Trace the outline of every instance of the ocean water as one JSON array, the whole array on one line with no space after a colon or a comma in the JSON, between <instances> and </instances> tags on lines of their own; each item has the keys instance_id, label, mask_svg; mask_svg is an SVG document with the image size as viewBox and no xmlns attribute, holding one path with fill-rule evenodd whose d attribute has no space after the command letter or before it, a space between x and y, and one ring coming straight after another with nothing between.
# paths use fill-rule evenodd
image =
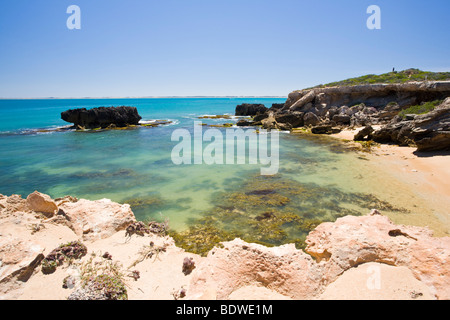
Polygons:
<instances>
[{"instance_id":1,"label":"ocean water","mask_svg":"<svg viewBox=\"0 0 450 320\"><path fill-rule=\"evenodd\" d=\"M280 169L275 176L260 176L260 164L205 165L174 165L170 155L177 142L170 141L173 131L181 128L193 132L198 116L224 114L233 115L236 105L243 103L262 103L269 107L274 103L283 103L285 99L263 98L168 98L164 99L98 99L64 100L0 100L0 194L20 194L24 197L36 190L55 198L67 195L94 200L108 198L121 203L129 203L138 219L145 220L169 221L170 228L187 248L196 251L191 240L202 235L212 243L235 236L269 245L278 245L294 241L301 247L306 233L321 221L330 221L347 214L366 214L372 208L401 212L405 210L395 198L388 201L374 191L385 189L369 170L363 157L343 149L339 142L325 138L297 136L281 132L279 149ZM57 132L42 130L68 126L60 117L61 112L74 107L136 106L144 121L159 120L171 120L171 124L153 128L141 127L128 130L118 130L82 132L71 131ZM238 121L234 118L230 120L214 119L202 120L209 125Z\"/></svg>"}]
</instances>

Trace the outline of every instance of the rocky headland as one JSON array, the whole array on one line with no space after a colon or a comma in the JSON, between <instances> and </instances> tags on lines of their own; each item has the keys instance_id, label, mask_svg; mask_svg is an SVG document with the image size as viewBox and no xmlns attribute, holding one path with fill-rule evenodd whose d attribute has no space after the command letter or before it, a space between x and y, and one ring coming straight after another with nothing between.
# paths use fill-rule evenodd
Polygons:
<instances>
[{"instance_id":1,"label":"rocky headland","mask_svg":"<svg viewBox=\"0 0 450 320\"><path fill-rule=\"evenodd\" d=\"M429 151L450 150L450 81L415 81L402 83L385 83L319 87L291 92L283 105L276 104L269 108L259 105L241 105L236 107L236 115L245 116L252 116L251 120L242 120L238 122L237 126L260 126L265 129L277 129L287 131L301 132L298 128L308 129L312 134L334 134L346 129L365 128L353 140L371 140L382 143L391 143L408 146L415 146L420 151Z\"/></svg>"},{"instance_id":2,"label":"rocky headland","mask_svg":"<svg viewBox=\"0 0 450 320\"><path fill-rule=\"evenodd\" d=\"M0 299L69 299L73 300L150 299L221 299L383 299L450 299L450 237L436 238L429 229L396 224L375 210L365 216L346 216L333 223L328 222L320 225L308 235L306 250L297 250L294 244L270 248L236 239L216 246L204 257L187 252L177 247L173 239L166 235L167 223L137 222L129 205L116 203L106 200L91 201L69 197L54 199L36 191L24 199L20 195L0 196Z\"/></svg>"}]
</instances>

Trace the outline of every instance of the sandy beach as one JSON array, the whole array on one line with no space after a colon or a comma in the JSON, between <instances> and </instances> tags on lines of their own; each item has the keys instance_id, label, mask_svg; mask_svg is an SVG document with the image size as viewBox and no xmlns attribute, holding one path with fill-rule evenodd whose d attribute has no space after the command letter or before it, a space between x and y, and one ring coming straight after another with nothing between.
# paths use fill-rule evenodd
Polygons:
<instances>
[{"instance_id":1,"label":"sandy beach","mask_svg":"<svg viewBox=\"0 0 450 320\"><path fill-rule=\"evenodd\" d=\"M431 213L423 212L404 216L398 215L389 217L397 223L411 224L421 226L427 226L435 232L435 236L450 236L450 152L446 151L439 152L425 153L417 152L415 147L410 147L385 144L379 144L372 148L371 152L364 155L370 160L370 166L392 178L397 182L404 187L409 187L409 191L419 200L423 202L430 209ZM333 137L347 141L352 141L355 134L363 128L353 129L354 130L347 129L337 134L330 135ZM379 127L373 126L375 130Z\"/></svg>"}]
</instances>

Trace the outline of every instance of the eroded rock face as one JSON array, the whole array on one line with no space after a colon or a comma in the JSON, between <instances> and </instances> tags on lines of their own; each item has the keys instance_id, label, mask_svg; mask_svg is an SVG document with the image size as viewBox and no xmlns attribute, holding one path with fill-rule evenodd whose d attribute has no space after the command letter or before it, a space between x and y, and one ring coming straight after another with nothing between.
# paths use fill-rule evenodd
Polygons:
<instances>
[{"instance_id":1,"label":"eroded rock face","mask_svg":"<svg viewBox=\"0 0 450 320\"><path fill-rule=\"evenodd\" d=\"M36 212L41 213L42 213L48 217L52 217L53 216L57 213L58 209L58 207L53 199L49 196L45 194L39 193L38 190L27 196L27 202L30 209Z\"/></svg>"},{"instance_id":2,"label":"eroded rock face","mask_svg":"<svg viewBox=\"0 0 450 320\"><path fill-rule=\"evenodd\" d=\"M250 284L257 284L291 298L304 299L313 296L320 286L321 270L317 267L312 258L301 250L297 250L293 244L274 248L268 248L261 245L247 243L240 239L236 239L230 242L223 243L223 248L215 248L208 254L207 258L201 261L193 272L192 282L187 291L189 299L226 299L235 291Z\"/></svg>"},{"instance_id":3,"label":"eroded rock face","mask_svg":"<svg viewBox=\"0 0 450 320\"><path fill-rule=\"evenodd\" d=\"M292 112L294 113L290 113L280 114L276 115L276 119L277 123L281 123L288 124L293 128L295 128L300 127L304 125L304 114L300 112Z\"/></svg>"},{"instance_id":4,"label":"eroded rock face","mask_svg":"<svg viewBox=\"0 0 450 320\"><path fill-rule=\"evenodd\" d=\"M8 197L3 195L0 195L0 212L2 211L6 213L14 213L19 211L23 212L27 212L31 210L28 204L27 200L22 198L21 195L12 195Z\"/></svg>"},{"instance_id":5,"label":"eroded rock face","mask_svg":"<svg viewBox=\"0 0 450 320\"><path fill-rule=\"evenodd\" d=\"M84 240L91 241L106 238L118 231L126 229L127 226L136 221L135 217L128 203L123 205L113 202L108 199L93 201L81 199L75 202L65 202L60 204L60 208L69 221L74 232Z\"/></svg>"},{"instance_id":6,"label":"eroded rock face","mask_svg":"<svg viewBox=\"0 0 450 320\"><path fill-rule=\"evenodd\" d=\"M20 287L21 283L26 282L32 275L35 269L44 258L43 252L44 248L40 245L28 239L21 239L11 236L4 236L6 235L0 237L0 300L3 300L3 295L7 295L8 292L15 288Z\"/></svg>"},{"instance_id":7,"label":"eroded rock face","mask_svg":"<svg viewBox=\"0 0 450 320\"><path fill-rule=\"evenodd\" d=\"M375 263L406 268L428 288L433 298L450 299L450 237L434 238L430 229L395 224L374 209L369 216L346 216L333 223L323 223L311 232L306 239L307 246L305 251L299 250L292 244L270 248L256 244L249 244L237 238L211 250L206 258L196 257L187 292L186 299L229 299L238 298L248 294L258 298L268 295L273 298L290 299L316 299L345 272L367 263ZM91 201L67 197L54 200L59 209L57 216L44 220L29 209L27 201L17 196L0 196L0 299L6 294L12 294L17 286L25 286L31 280L45 253L66 240L84 239L89 252L93 248L101 249L109 236L116 237L111 243L119 243L125 234L116 233L136 220L128 205L121 205L107 200ZM169 241L171 249L177 250L176 267L177 272L183 276L182 265L187 253L178 251L171 238L159 238L162 242ZM57 228L53 224L56 218L68 219L71 230L57 224ZM148 238L133 237L140 243L134 248L138 252L141 245L148 245ZM142 278L152 279L154 275L141 273ZM27 229L37 224L43 229ZM114 248L107 248L115 256ZM22 236L17 236L19 228ZM27 210L20 213L20 208Z\"/></svg>"},{"instance_id":8,"label":"eroded rock face","mask_svg":"<svg viewBox=\"0 0 450 320\"><path fill-rule=\"evenodd\" d=\"M416 145L419 151L427 151L450 150L450 98L448 98L434 110L426 114L413 116L402 119L399 117L394 118L389 124L378 130L373 133L373 140L384 143L391 142L401 145Z\"/></svg>"},{"instance_id":9,"label":"eroded rock face","mask_svg":"<svg viewBox=\"0 0 450 320\"><path fill-rule=\"evenodd\" d=\"M430 82L412 82L400 84L384 84L362 85L310 89L292 92L288 97L284 109L300 111L312 107L321 107L324 105L328 108L346 106L352 106L363 103L368 106L379 108L383 108L390 103L395 102L401 107L418 104L428 101L440 100L450 96L450 81Z\"/></svg>"},{"instance_id":10,"label":"eroded rock face","mask_svg":"<svg viewBox=\"0 0 450 320\"><path fill-rule=\"evenodd\" d=\"M335 223L323 223L308 235L306 253L296 249L294 245L288 245L272 248L246 243L239 239L229 242L223 243L223 248L215 248L196 267L187 295L191 299L209 298L228 299L236 290L249 285L257 285L294 299L315 299L345 271L365 263L374 262L410 268L416 278L425 283L435 297L441 299L450 299L450 238L434 238L431 231L425 228L395 225L387 217L378 214L360 217L350 216L338 219Z\"/></svg>"},{"instance_id":11,"label":"eroded rock face","mask_svg":"<svg viewBox=\"0 0 450 320\"><path fill-rule=\"evenodd\" d=\"M101 107L88 110L85 108L68 110L61 113L62 120L73 124L78 128L92 129L99 128L107 128L111 126L124 127L131 125L138 125L140 120L142 119L135 107L129 107L124 106L120 107Z\"/></svg>"},{"instance_id":12,"label":"eroded rock face","mask_svg":"<svg viewBox=\"0 0 450 320\"><path fill-rule=\"evenodd\" d=\"M450 299L450 266L448 262L450 258L450 237L440 238L434 238L430 229L410 226L395 225L386 216L378 215L357 217L349 216L338 219L335 223L325 223L320 225L308 235L306 252L312 255L323 268L324 281L328 283L335 280L344 271L361 264L369 262L378 262L395 266L404 266L409 268L418 279L427 284L433 293L440 299Z\"/></svg>"},{"instance_id":13,"label":"eroded rock face","mask_svg":"<svg viewBox=\"0 0 450 320\"><path fill-rule=\"evenodd\" d=\"M290 93L286 102L268 110L263 108L256 111L254 105L242 105L237 107L235 115L258 115L253 119L253 125L261 125L267 129L290 130L297 127L321 127L312 131L317 134L329 133L329 130L322 130L322 126L335 127L368 127L372 125L386 125L373 134L373 140L383 143L394 143L402 145L416 145L419 151L427 151L450 150L450 86L450 81L425 81L423 82L411 82L399 84L382 84L347 86L307 89ZM430 113L422 115L406 115L405 120L398 117L399 112L410 106L421 104L419 103L446 99L443 104ZM246 125L252 124L248 121Z\"/></svg>"}]
</instances>

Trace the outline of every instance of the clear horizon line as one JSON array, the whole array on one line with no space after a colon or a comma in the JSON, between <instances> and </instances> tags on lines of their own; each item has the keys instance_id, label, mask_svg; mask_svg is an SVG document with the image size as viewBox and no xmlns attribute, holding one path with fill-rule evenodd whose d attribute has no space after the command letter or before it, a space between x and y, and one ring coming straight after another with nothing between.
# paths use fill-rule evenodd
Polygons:
<instances>
[{"instance_id":1,"label":"clear horizon line","mask_svg":"<svg viewBox=\"0 0 450 320\"><path fill-rule=\"evenodd\" d=\"M86 100L91 99L147 99L170 98L281 98L285 99L288 96L270 96L248 95L224 95L226 96L214 95L210 96L204 95L180 96L139 96L117 97L108 97L110 96L104 97L31 97L27 98L13 97L0 97L0 100L73 100L77 99L81 100L86 99Z\"/></svg>"}]
</instances>

